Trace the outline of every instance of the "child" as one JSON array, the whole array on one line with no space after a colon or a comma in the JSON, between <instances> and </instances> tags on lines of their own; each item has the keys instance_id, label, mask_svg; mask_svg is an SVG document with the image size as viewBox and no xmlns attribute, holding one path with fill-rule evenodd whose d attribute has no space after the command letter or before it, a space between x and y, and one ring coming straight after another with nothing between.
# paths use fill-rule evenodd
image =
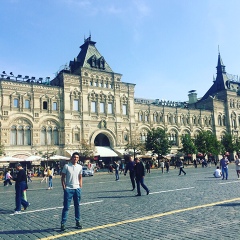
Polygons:
<instances>
[{"instance_id":1,"label":"child","mask_svg":"<svg viewBox=\"0 0 240 240\"><path fill-rule=\"evenodd\" d=\"M215 178L220 178L222 175L222 173L220 169L219 170L219 166L217 166L217 168L214 172L214 174L213 174Z\"/></svg>"}]
</instances>

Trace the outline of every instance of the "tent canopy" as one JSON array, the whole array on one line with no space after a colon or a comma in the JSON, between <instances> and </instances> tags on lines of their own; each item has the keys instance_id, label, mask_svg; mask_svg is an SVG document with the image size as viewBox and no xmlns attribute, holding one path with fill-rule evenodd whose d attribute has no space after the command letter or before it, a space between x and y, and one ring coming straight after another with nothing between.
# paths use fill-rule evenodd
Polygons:
<instances>
[{"instance_id":1,"label":"tent canopy","mask_svg":"<svg viewBox=\"0 0 240 240\"><path fill-rule=\"evenodd\" d=\"M100 155L100 157L117 157L118 155L117 153L113 151L110 147L100 146L95 146L95 154L93 155L97 156Z\"/></svg>"}]
</instances>

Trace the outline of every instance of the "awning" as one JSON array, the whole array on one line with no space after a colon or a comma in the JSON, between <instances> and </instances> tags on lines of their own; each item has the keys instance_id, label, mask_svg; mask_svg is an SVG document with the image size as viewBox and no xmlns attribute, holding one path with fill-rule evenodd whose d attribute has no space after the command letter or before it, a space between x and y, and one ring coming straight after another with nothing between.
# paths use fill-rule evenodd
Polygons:
<instances>
[{"instance_id":1,"label":"awning","mask_svg":"<svg viewBox=\"0 0 240 240\"><path fill-rule=\"evenodd\" d=\"M96 156L100 155L100 157L116 157L118 156L117 153L114 152L110 147L96 146L95 145L95 150L94 155Z\"/></svg>"}]
</instances>

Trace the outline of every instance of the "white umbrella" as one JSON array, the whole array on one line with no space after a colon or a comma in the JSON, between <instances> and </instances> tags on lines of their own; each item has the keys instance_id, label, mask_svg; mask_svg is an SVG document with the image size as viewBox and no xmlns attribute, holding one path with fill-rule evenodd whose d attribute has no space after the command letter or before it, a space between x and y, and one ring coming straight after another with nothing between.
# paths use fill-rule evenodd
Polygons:
<instances>
[{"instance_id":1,"label":"white umbrella","mask_svg":"<svg viewBox=\"0 0 240 240\"><path fill-rule=\"evenodd\" d=\"M37 161L43 159L39 156L33 155L28 157L24 160L29 161Z\"/></svg>"},{"instance_id":2,"label":"white umbrella","mask_svg":"<svg viewBox=\"0 0 240 240\"><path fill-rule=\"evenodd\" d=\"M69 160L70 158L63 156L57 155L53 155L55 156L52 156L48 159L53 160Z\"/></svg>"},{"instance_id":3,"label":"white umbrella","mask_svg":"<svg viewBox=\"0 0 240 240\"><path fill-rule=\"evenodd\" d=\"M0 158L0 162L21 162L26 160L23 159L12 157L7 156L7 157Z\"/></svg>"}]
</instances>

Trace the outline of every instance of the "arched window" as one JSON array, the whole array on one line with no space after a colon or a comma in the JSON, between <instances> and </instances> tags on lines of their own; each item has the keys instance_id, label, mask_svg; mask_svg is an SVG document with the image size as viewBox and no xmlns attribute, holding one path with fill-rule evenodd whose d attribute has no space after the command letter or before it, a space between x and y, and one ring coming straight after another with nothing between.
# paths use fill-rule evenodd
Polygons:
<instances>
[{"instance_id":1,"label":"arched window","mask_svg":"<svg viewBox=\"0 0 240 240\"><path fill-rule=\"evenodd\" d=\"M45 127L43 126L41 130L40 139L41 137L40 141L41 145L59 145L59 134L58 129L55 125L54 127L49 126Z\"/></svg>"},{"instance_id":2,"label":"arched window","mask_svg":"<svg viewBox=\"0 0 240 240\"><path fill-rule=\"evenodd\" d=\"M169 137L168 138L170 142L170 144L176 146L177 144L177 133L175 131L171 131L169 134Z\"/></svg>"},{"instance_id":3,"label":"arched window","mask_svg":"<svg viewBox=\"0 0 240 240\"><path fill-rule=\"evenodd\" d=\"M220 115L218 117L218 125L221 126L222 126L222 119Z\"/></svg>"},{"instance_id":4,"label":"arched window","mask_svg":"<svg viewBox=\"0 0 240 240\"><path fill-rule=\"evenodd\" d=\"M10 138L10 145L31 145L31 130L30 126L25 126L27 127L21 126L13 126L11 127Z\"/></svg>"}]
</instances>

